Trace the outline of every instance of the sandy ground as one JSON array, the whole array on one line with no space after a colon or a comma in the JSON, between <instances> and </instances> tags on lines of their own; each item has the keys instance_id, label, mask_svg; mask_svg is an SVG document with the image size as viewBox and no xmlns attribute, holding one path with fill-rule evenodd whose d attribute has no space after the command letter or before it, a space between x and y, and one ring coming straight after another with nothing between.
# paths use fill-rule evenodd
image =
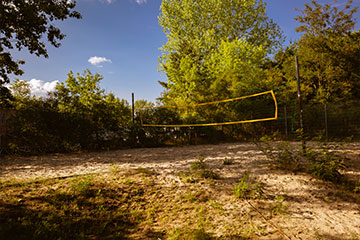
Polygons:
<instances>
[{"instance_id":1,"label":"sandy ground","mask_svg":"<svg viewBox=\"0 0 360 240\"><path fill-rule=\"evenodd\" d=\"M292 239L317 239L313 236L321 235L323 239L360 239L360 208L359 201L341 192L336 186L329 183L325 183L306 174L296 174L276 169L271 167L268 160L255 144L249 143L230 143L232 144L204 145L177 147L132 149L104 152L69 154L61 154L42 156L7 158L0 159L0 180L13 179L28 179L48 177L58 177L89 173L101 173L105 174L116 169L149 168L159 173L159 179L166 184L181 183L177 173L188 168L190 164L200 158L204 158L204 161L220 174L222 180L232 188L238 179L247 171L252 172L252 176L264 183L266 193L271 196L285 196L285 203L288 207L287 212L276 224ZM360 177L360 143L351 143L344 146L342 152L350 158L349 167L345 173L354 177ZM233 164L229 165L222 164L225 158L234 160Z\"/></svg>"}]
</instances>

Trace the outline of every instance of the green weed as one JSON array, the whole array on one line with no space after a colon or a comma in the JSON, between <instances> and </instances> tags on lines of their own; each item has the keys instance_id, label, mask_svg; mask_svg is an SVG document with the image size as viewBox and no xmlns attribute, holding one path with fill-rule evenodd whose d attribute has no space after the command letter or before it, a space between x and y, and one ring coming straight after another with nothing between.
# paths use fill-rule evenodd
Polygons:
<instances>
[{"instance_id":1,"label":"green weed","mask_svg":"<svg viewBox=\"0 0 360 240\"><path fill-rule=\"evenodd\" d=\"M331 146L323 144L320 152L312 151L307 151L306 157L311 161L310 170L311 174L323 180L335 182L337 183L340 182L342 176L340 170L347 168L344 162L348 159L344 156L339 155L333 152Z\"/></svg>"},{"instance_id":2,"label":"green weed","mask_svg":"<svg viewBox=\"0 0 360 240\"><path fill-rule=\"evenodd\" d=\"M335 145L322 144L321 146L310 147L312 146L306 146L305 151L300 151L286 142L282 142L279 144L272 144L270 137L263 137L261 143L257 143L263 153L279 167L284 170L297 171L305 171L320 179L337 183L343 181L340 171L346 168L345 162L348 160L345 155L339 155L334 151L339 147ZM300 147L304 147L302 143Z\"/></svg>"},{"instance_id":3,"label":"green weed","mask_svg":"<svg viewBox=\"0 0 360 240\"><path fill-rule=\"evenodd\" d=\"M242 178L240 178L239 182L234 188L233 192L236 198L255 198L261 196L263 192L262 188L262 184L258 182L252 184L249 178L250 174L249 172L246 172Z\"/></svg>"},{"instance_id":4,"label":"green weed","mask_svg":"<svg viewBox=\"0 0 360 240\"><path fill-rule=\"evenodd\" d=\"M168 234L167 239L170 240L177 240L181 239L192 240L210 240L215 239L212 235L208 233L202 228L194 229L186 227L184 228L177 228Z\"/></svg>"},{"instance_id":5,"label":"green weed","mask_svg":"<svg viewBox=\"0 0 360 240\"><path fill-rule=\"evenodd\" d=\"M270 208L271 212L271 216L275 215L282 214L286 213L286 211L288 207L284 202L285 198L282 196L275 196L274 201Z\"/></svg>"},{"instance_id":6,"label":"green weed","mask_svg":"<svg viewBox=\"0 0 360 240\"><path fill-rule=\"evenodd\" d=\"M355 193L360 193L360 180L358 180L357 183L354 184L353 191Z\"/></svg>"},{"instance_id":7,"label":"green weed","mask_svg":"<svg viewBox=\"0 0 360 240\"><path fill-rule=\"evenodd\" d=\"M287 142L282 142L278 145L276 144L272 144L271 138L266 136L260 139L261 143L256 144L260 147L260 149L268 158L274 162L276 166L280 168L285 170L296 171L300 169L301 168L298 153L294 151L294 150L291 145Z\"/></svg>"},{"instance_id":8,"label":"green weed","mask_svg":"<svg viewBox=\"0 0 360 240\"><path fill-rule=\"evenodd\" d=\"M181 198L187 201L192 202L205 202L209 200L209 195L206 191L202 190L198 191L190 191L188 192L184 195Z\"/></svg>"},{"instance_id":9,"label":"green weed","mask_svg":"<svg viewBox=\"0 0 360 240\"><path fill-rule=\"evenodd\" d=\"M121 169L120 168L118 164L113 164L110 168L110 172L114 174L118 173L118 171L119 173Z\"/></svg>"},{"instance_id":10,"label":"green weed","mask_svg":"<svg viewBox=\"0 0 360 240\"><path fill-rule=\"evenodd\" d=\"M81 178L75 178L72 183L71 186L71 188L75 194L83 195L85 196L89 194L90 192L90 187L92 186L93 180L94 179L93 176L89 175L86 176Z\"/></svg>"},{"instance_id":11,"label":"green weed","mask_svg":"<svg viewBox=\"0 0 360 240\"><path fill-rule=\"evenodd\" d=\"M223 162L224 165L230 165L234 163L234 159L232 158L227 159L229 158L225 158Z\"/></svg>"},{"instance_id":12,"label":"green weed","mask_svg":"<svg viewBox=\"0 0 360 240\"><path fill-rule=\"evenodd\" d=\"M209 166L204 162L202 158L200 158L200 159L192 163L190 166L191 175L192 175L198 178L211 179L218 179L220 178L219 174L218 174L209 168Z\"/></svg>"},{"instance_id":13,"label":"green weed","mask_svg":"<svg viewBox=\"0 0 360 240\"><path fill-rule=\"evenodd\" d=\"M153 170L146 168L144 168L140 167L134 170L138 173L144 174L142 175L146 176L151 176L156 174Z\"/></svg>"}]
</instances>

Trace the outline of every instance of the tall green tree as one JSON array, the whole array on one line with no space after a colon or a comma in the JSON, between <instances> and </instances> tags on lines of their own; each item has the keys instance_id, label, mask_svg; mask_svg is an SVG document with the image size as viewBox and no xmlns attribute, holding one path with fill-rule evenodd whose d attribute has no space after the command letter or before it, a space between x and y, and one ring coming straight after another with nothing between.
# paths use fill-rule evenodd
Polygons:
<instances>
[{"instance_id":1,"label":"tall green tree","mask_svg":"<svg viewBox=\"0 0 360 240\"><path fill-rule=\"evenodd\" d=\"M354 15L358 8L352 6L352 0L349 0L341 11L332 3L324 4L320 4L316 1L312 0L310 4L306 4L304 10L299 10L301 14L295 18L301 25L296 30L304 33L298 42L298 48L297 53L301 66L301 77L304 85L308 100L312 102L334 102L345 99L360 97L360 67L360 34L359 30L355 30L355 23Z\"/></svg>"},{"instance_id":2,"label":"tall green tree","mask_svg":"<svg viewBox=\"0 0 360 240\"><path fill-rule=\"evenodd\" d=\"M100 81L104 78L99 73L93 74L87 69L81 74L77 72L76 77L71 70L68 74L68 78L63 82L57 84L55 92L52 93L52 97L56 103L57 108L59 112L72 114L90 119L97 137L100 135L105 136L110 131L120 133L119 131L129 126L131 117L131 113L129 105L125 100L117 98L113 93L105 94L105 90L100 87Z\"/></svg>"},{"instance_id":3,"label":"tall green tree","mask_svg":"<svg viewBox=\"0 0 360 240\"><path fill-rule=\"evenodd\" d=\"M166 44L161 48L162 54L159 60L159 68L167 75L167 82L159 82L165 89L161 98L166 104L175 104L179 105L195 103L227 97L238 96L244 93L245 86L252 86L261 69L259 68L266 56L280 45L282 37L279 28L273 21L266 16L266 6L262 1L252 0L248 1L230 0L163 0L161 7L161 13L159 17L159 23L166 35L168 40Z\"/></svg>"},{"instance_id":4,"label":"tall green tree","mask_svg":"<svg viewBox=\"0 0 360 240\"><path fill-rule=\"evenodd\" d=\"M282 102L288 102L296 98L297 87L294 60L295 55L299 57L301 85L304 100L309 103L318 103L335 102L360 98L360 31L355 29L355 20L354 15L357 11L357 7L352 7L352 1L348 1L346 5L340 11L333 3L321 4L314 0L310 3L306 4L304 10L298 10L301 14L295 18L301 25L295 30L304 33L298 41L279 51L275 54L273 59L265 65L265 69L266 79L263 83L273 89L278 90L278 96Z\"/></svg>"},{"instance_id":5,"label":"tall green tree","mask_svg":"<svg viewBox=\"0 0 360 240\"><path fill-rule=\"evenodd\" d=\"M58 107L60 112L69 112L79 114L88 114L92 112L97 104L105 99L105 90L100 88L100 82L104 77L97 73L95 75L91 73L92 72L88 69L81 74L77 72L76 77L71 70L68 74L68 78L63 82L57 84L56 90L53 94L58 101Z\"/></svg>"},{"instance_id":6,"label":"tall green tree","mask_svg":"<svg viewBox=\"0 0 360 240\"><path fill-rule=\"evenodd\" d=\"M64 20L68 18L81 18L80 13L72 10L76 7L76 2L65 0L2 0L0 3L0 89L2 96L6 95L10 96L10 91L3 85L9 82L9 74L21 75L23 73L19 65L26 63L22 60L13 60L11 50L15 48L19 50L26 48L33 55L48 57L46 46L43 38L46 36L49 43L56 47L60 47L60 41L66 36L52 23L57 20ZM8 102L4 98L0 103L3 107Z\"/></svg>"}]
</instances>

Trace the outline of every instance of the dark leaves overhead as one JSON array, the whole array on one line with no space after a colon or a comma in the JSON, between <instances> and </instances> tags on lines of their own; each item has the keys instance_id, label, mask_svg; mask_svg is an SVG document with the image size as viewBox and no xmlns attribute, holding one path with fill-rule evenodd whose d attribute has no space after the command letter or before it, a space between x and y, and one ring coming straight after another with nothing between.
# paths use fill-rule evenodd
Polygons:
<instances>
[{"instance_id":1,"label":"dark leaves overhead","mask_svg":"<svg viewBox=\"0 0 360 240\"><path fill-rule=\"evenodd\" d=\"M53 23L53 21L60 20L64 20L70 17L80 19L81 17L80 13L72 10L76 7L76 3L68 0L2 0L0 3L0 80L0 85L9 81L8 74L20 75L23 73L19 67L19 64L24 64L24 61L17 61L13 59L9 50L15 48L19 50L27 48L30 53L39 56L49 57L44 40L45 35L48 41L55 47L60 47L60 42L65 36Z\"/></svg>"}]
</instances>

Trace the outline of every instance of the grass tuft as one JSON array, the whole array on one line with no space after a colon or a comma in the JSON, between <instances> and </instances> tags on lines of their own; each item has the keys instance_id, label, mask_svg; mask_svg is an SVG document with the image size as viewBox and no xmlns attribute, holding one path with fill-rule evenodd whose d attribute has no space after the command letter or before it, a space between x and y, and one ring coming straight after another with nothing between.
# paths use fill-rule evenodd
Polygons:
<instances>
[{"instance_id":1,"label":"grass tuft","mask_svg":"<svg viewBox=\"0 0 360 240\"><path fill-rule=\"evenodd\" d=\"M190 167L191 175L198 178L209 179L219 179L220 177L219 175L210 168L208 166L203 160L204 159L200 159L192 163Z\"/></svg>"},{"instance_id":2,"label":"grass tuft","mask_svg":"<svg viewBox=\"0 0 360 240\"><path fill-rule=\"evenodd\" d=\"M233 192L236 198L245 199L252 198L256 198L261 196L263 192L263 188L262 186L263 184L259 182L255 182L250 181L250 173L246 172L240 179L238 184L234 187Z\"/></svg>"}]
</instances>

